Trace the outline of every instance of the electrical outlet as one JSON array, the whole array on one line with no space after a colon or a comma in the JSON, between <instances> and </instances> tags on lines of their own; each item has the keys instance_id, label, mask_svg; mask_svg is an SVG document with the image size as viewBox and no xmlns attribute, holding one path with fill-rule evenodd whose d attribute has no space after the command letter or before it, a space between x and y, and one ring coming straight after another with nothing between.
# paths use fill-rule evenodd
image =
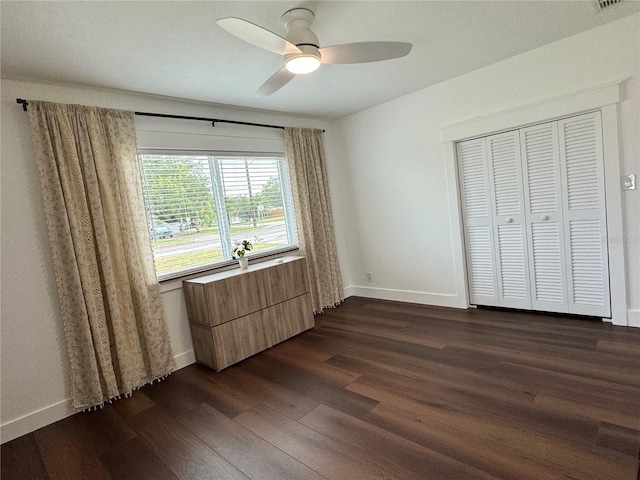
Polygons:
<instances>
[{"instance_id":1,"label":"electrical outlet","mask_svg":"<svg viewBox=\"0 0 640 480\"><path fill-rule=\"evenodd\" d=\"M636 178L635 174L631 174L629 175L625 175L623 178L623 189L626 190L635 190L636 188Z\"/></svg>"},{"instance_id":2,"label":"electrical outlet","mask_svg":"<svg viewBox=\"0 0 640 480\"><path fill-rule=\"evenodd\" d=\"M370 272L365 272L366 277L366 281L369 282L369 283L373 281L372 278L372 273Z\"/></svg>"}]
</instances>

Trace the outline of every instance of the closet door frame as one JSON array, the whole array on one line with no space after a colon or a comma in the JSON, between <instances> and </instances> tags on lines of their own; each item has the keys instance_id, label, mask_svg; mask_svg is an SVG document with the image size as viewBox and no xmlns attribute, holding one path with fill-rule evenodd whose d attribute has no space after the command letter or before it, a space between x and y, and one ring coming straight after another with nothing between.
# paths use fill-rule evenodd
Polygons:
<instances>
[{"instance_id":1,"label":"closet door frame","mask_svg":"<svg viewBox=\"0 0 640 480\"><path fill-rule=\"evenodd\" d=\"M621 80L612 83L508 110L442 127L441 132L448 183L450 212L452 223L452 235L454 243L454 260L457 300L455 304L461 308L470 308L467 286L467 270L463 232L459 182L457 173L456 142L493 134L594 111L600 111L603 125L603 150L605 177L605 189L611 301L611 319L604 319L616 325L629 326L627 306L626 267L623 236L622 195L620 183L621 176L619 155L618 124L618 104L621 98L620 91ZM634 322L632 326L640 326Z\"/></svg>"}]
</instances>

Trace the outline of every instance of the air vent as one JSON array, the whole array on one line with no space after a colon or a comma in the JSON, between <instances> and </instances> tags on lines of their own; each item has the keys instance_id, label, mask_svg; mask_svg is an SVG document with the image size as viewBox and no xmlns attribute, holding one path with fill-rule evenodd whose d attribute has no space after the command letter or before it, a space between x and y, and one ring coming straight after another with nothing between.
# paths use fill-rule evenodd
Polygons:
<instances>
[{"instance_id":1,"label":"air vent","mask_svg":"<svg viewBox=\"0 0 640 480\"><path fill-rule=\"evenodd\" d=\"M598 11L601 11L607 8L609 8L613 6L622 2L624 0L595 0L596 8L597 6Z\"/></svg>"}]
</instances>

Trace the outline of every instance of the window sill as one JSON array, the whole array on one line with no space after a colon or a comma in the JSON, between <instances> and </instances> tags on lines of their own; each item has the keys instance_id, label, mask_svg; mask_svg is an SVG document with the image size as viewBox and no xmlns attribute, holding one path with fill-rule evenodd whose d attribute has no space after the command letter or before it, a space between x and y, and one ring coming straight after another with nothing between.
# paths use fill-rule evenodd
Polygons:
<instances>
[{"instance_id":1,"label":"window sill","mask_svg":"<svg viewBox=\"0 0 640 480\"><path fill-rule=\"evenodd\" d=\"M197 272L192 272L178 277L174 277L164 280L160 280L160 292L165 293L170 291L183 289L182 281L185 280L215 273L239 268L237 260L231 260L212 268L207 268ZM276 258L283 257L289 255L293 252L299 251L299 247L288 247L276 251L257 253L247 257L252 263L259 263Z\"/></svg>"}]
</instances>

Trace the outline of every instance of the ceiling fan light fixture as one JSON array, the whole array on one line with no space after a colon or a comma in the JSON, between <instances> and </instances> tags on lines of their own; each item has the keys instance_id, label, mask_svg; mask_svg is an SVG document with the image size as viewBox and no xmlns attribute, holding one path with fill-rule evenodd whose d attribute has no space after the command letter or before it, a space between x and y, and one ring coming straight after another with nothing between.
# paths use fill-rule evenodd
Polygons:
<instances>
[{"instance_id":1,"label":"ceiling fan light fixture","mask_svg":"<svg viewBox=\"0 0 640 480\"><path fill-rule=\"evenodd\" d=\"M302 55L293 55L286 59L285 64L287 70L292 73L297 74L307 74L312 72L319 68L320 64L320 60L318 56L309 54Z\"/></svg>"},{"instance_id":2,"label":"ceiling fan light fixture","mask_svg":"<svg viewBox=\"0 0 640 480\"><path fill-rule=\"evenodd\" d=\"M320 43L316 35L310 28L314 20L313 12L305 8L293 8L282 15L282 22L288 34L284 37L257 25L240 18L232 17L217 19L218 25L242 40L266 50L283 56L285 65L269 78L257 91L256 97L261 98L272 94L284 86L296 76L310 73L319 68L320 64L352 64L376 62L404 57L410 53L412 44L404 42L380 41L347 43L320 48ZM623 0L598 0L596 1L618 2Z\"/></svg>"}]
</instances>

